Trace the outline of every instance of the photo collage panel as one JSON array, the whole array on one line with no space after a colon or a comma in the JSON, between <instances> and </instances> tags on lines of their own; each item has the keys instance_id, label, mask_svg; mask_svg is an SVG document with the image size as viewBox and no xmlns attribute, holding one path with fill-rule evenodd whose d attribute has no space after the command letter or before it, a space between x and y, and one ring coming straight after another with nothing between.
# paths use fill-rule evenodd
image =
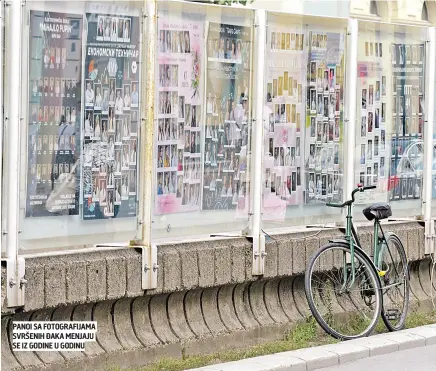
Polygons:
<instances>
[{"instance_id":1,"label":"photo collage panel","mask_svg":"<svg viewBox=\"0 0 436 371\"><path fill-rule=\"evenodd\" d=\"M405 44L391 44L393 74L392 91L393 109L392 113L394 125L391 141L391 156L389 185L390 195L390 200L418 199L422 191L422 169L418 164L422 162L423 154L422 140L424 127L424 75L425 53L424 45L420 44L409 45Z\"/></svg>"},{"instance_id":2,"label":"photo collage panel","mask_svg":"<svg viewBox=\"0 0 436 371\"><path fill-rule=\"evenodd\" d=\"M376 34L371 33L367 38L359 41L359 52L357 90L357 114L356 121L358 125L356 132L355 155L355 184L362 184L366 186L377 186L376 190L358 194L356 202L362 204L385 201L388 186L389 164L390 159L389 150L389 134L391 118L389 89L390 85L389 66L386 66L386 61L390 62L388 56L389 49L387 43L383 43Z\"/></svg>"},{"instance_id":3,"label":"photo collage panel","mask_svg":"<svg viewBox=\"0 0 436 371\"><path fill-rule=\"evenodd\" d=\"M76 177L76 164L79 158L76 139L80 138L81 66L81 50L82 40L78 37L67 38L66 34L57 32L45 23L47 12L31 11L30 18L31 36L29 42L28 143L28 158L27 195L26 216L78 215L78 193L74 191L64 199L54 198L54 204L50 201L51 207L46 204L55 190L63 184L67 178L77 182L76 189L79 189L79 177ZM77 32L81 29L82 17L59 13L50 13L59 22L64 22L66 27L70 27Z\"/></svg>"},{"instance_id":4,"label":"photo collage panel","mask_svg":"<svg viewBox=\"0 0 436 371\"><path fill-rule=\"evenodd\" d=\"M131 17L123 17L104 15L98 15L97 20L97 31L96 40L98 41L113 42L130 43L131 39Z\"/></svg>"},{"instance_id":5,"label":"photo collage panel","mask_svg":"<svg viewBox=\"0 0 436 371\"><path fill-rule=\"evenodd\" d=\"M244 210L246 205L246 195L248 187L247 164L247 150L249 138L249 112L250 50L251 46L249 28L230 25L210 24L207 43L208 47L208 81L206 93L206 115L204 152L203 209L233 209ZM225 73L229 64L233 67L233 73L229 74Z\"/></svg>"},{"instance_id":6,"label":"photo collage panel","mask_svg":"<svg viewBox=\"0 0 436 371\"><path fill-rule=\"evenodd\" d=\"M33 80L33 86L30 96L30 108L31 112L30 123L40 130L31 130L30 141L30 152L40 158L46 157L47 163L32 164L31 169L31 176L36 178L37 183L44 183L51 184L59 181L59 175L65 173L69 173L74 165L74 154L76 151L76 125L79 121L78 111L81 108L77 106L76 94L80 94L76 79L70 79L49 77L43 79L50 81L47 85L47 88L38 88L42 82L42 78ZM70 161L58 163L52 163L53 156L57 157L70 158ZM44 105L46 104L56 104L54 105Z\"/></svg>"},{"instance_id":7,"label":"photo collage panel","mask_svg":"<svg viewBox=\"0 0 436 371\"><path fill-rule=\"evenodd\" d=\"M191 54L191 35L189 30L182 30L160 30L159 35L159 53L166 54L166 53L185 54Z\"/></svg>"},{"instance_id":8,"label":"photo collage panel","mask_svg":"<svg viewBox=\"0 0 436 371\"><path fill-rule=\"evenodd\" d=\"M125 84L121 87L117 87L115 79L108 79L95 83L90 80L86 80L85 101L85 111L84 134L86 143L84 149L84 177L86 181L85 197L91 198L93 202L98 202L104 211L104 216L109 217L114 216L114 206L120 206L121 202L129 200L129 196L136 196L136 175L138 135L139 109L138 82L134 81Z\"/></svg>"},{"instance_id":9,"label":"photo collage panel","mask_svg":"<svg viewBox=\"0 0 436 371\"><path fill-rule=\"evenodd\" d=\"M304 169L303 143L302 142L305 118L305 108L303 95L306 77L305 66L298 65L303 57L303 46L304 34L275 31L271 31L270 36L270 59L277 65L282 65L281 61L286 61L287 68L280 67L272 68L267 81L266 110L268 114L268 120L264 125L264 143L265 147L264 166L263 199L264 216L269 208L276 210L279 200L284 201L284 205L297 205L303 202L302 169ZM293 51L292 58L286 51Z\"/></svg>"},{"instance_id":10,"label":"photo collage panel","mask_svg":"<svg viewBox=\"0 0 436 371\"><path fill-rule=\"evenodd\" d=\"M270 39L270 47L271 51L304 51L304 39L305 35L301 31L300 33L296 32L285 32L277 31L275 32L271 32Z\"/></svg>"},{"instance_id":11,"label":"photo collage panel","mask_svg":"<svg viewBox=\"0 0 436 371\"><path fill-rule=\"evenodd\" d=\"M389 116L387 109L388 101L387 90L387 76L382 74L371 75L361 79L360 121L360 141L356 143L358 163L358 183L367 186L373 185L384 188L384 181L387 177L389 168L386 166L389 160L386 139L387 116ZM383 43L370 41L365 41L365 57L371 57L366 60L370 63L377 63L378 70L382 71Z\"/></svg>"},{"instance_id":12,"label":"photo collage panel","mask_svg":"<svg viewBox=\"0 0 436 371\"><path fill-rule=\"evenodd\" d=\"M155 189L155 211L157 215L200 210L201 205L201 191L202 171L201 154L202 116L203 112L199 87L201 71L199 62L203 48L198 30L204 27L203 23L192 21L188 22L182 17L175 16L168 18L160 17L158 26L159 43L158 56L156 98L157 102L157 114L156 129L157 135Z\"/></svg>"},{"instance_id":13,"label":"photo collage panel","mask_svg":"<svg viewBox=\"0 0 436 371\"><path fill-rule=\"evenodd\" d=\"M341 102L343 94L343 48L341 54L336 56L338 63L334 65L325 63L326 50L337 42L339 47L340 34L328 34L312 33L310 37L311 43L311 51L309 57L307 99L308 126L306 136L308 140L306 164L306 204L323 203L341 199L342 187L340 176L343 172L340 168L340 150L342 118L341 113Z\"/></svg>"},{"instance_id":14,"label":"photo collage panel","mask_svg":"<svg viewBox=\"0 0 436 371\"><path fill-rule=\"evenodd\" d=\"M172 195L180 202L181 210L191 209L198 209L200 205L201 159L201 105L184 104L185 96L179 96L177 91L160 91L159 95L160 107L158 113L157 184L157 196L166 195Z\"/></svg>"},{"instance_id":15,"label":"photo collage panel","mask_svg":"<svg viewBox=\"0 0 436 371\"><path fill-rule=\"evenodd\" d=\"M110 15L88 14L88 45L105 47L105 53L99 53L95 56L88 53L86 61L87 71L85 82L84 102L83 145L83 175L84 219L97 219L136 216L138 141L140 118L139 105L140 101L139 90L140 86L139 73L137 66L139 53L139 41L136 33L139 28L138 17L125 17ZM114 48L120 48L131 53L110 53ZM116 58L106 56L117 55Z\"/></svg>"}]
</instances>

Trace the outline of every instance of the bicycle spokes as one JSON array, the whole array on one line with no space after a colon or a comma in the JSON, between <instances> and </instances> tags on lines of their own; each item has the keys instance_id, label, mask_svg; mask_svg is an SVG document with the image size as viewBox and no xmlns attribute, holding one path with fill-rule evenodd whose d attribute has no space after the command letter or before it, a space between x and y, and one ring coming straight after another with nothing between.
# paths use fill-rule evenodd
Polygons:
<instances>
[{"instance_id":1,"label":"bicycle spokes","mask_svg":"<svg viewBox=\"0 0 436 371\"><path fill-rule=\"evenodd\" d=\"M323 251L321 251L314 259L311 272L306 278L310 287L310 294L308 298L313 308L312 313L317 313L314 317L319 317L321 326L335 337L342 339L347 339L361 336L375 325L380 308L380 293L376 273L359 253L355 252L353 265L350 249L340 246L331 246ZM340 255L340 261L336 260Z\"/></svg>"},{"instance_id":2,"label":"bicycle spokes","mask_svg":"<svg viewBox=\"0 0 436 371\"><path fill-rule=\"evenodd\" d=\"M382 316L385 323L390 331L398 330L404 327L407 313L409 298L408 266L405 252L400 240L395 236L389 235L383 249L381 250L379 266L386 272L380 277L382 285L383 297L383 307Z\"/></svg>"}]
</instances>

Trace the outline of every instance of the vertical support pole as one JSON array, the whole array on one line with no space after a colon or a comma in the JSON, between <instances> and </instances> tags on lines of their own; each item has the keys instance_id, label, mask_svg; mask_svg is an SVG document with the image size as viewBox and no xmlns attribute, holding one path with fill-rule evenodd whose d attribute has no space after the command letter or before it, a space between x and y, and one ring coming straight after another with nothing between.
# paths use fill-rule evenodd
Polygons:
<instances>
[{"instance_id":1,"label":"vertical support pole","mask_svg":"<svg viewBox=\"0 0 436 371\"><path fill-rule=\"evenodd\" d=\"M425 114L424 137L424 154L422 208L425 224L425 253L428 254L434 253L434 224L431 219L432 188L433 172L433 154L434 116L435 82L436 40L436 30L432 27L427 30L428 33L426 45L425 88Z\"/></svg>"},{"instance_id":2,"label":"vertical support pole","mask_svg":"<svg viewBox=\"0 0 436 371\"><path fill-rule=\"evenodd\" d=\"M252 275L263 275L266 255L265 248L265 237L261 231L262 197L262 165L263 143L263 125L264 87L265 55L266 45L266 24L267 14L265 10L256 10L255 17L255 35L256 45L255 72L254 76L255 82L255 123L253 133L254 136L252 150L253 170L251 200L252 204L251 227L251 232L253 239L253 248L252 271Z\"/></svg>"},{"instance_id":3,"label":"vertical support pole","mask_svg":"<svg viewBox=\"0 0 436 371\"><path fill-rule=\"evenodd\" d=\"M6 34L8 47L6 62L6 75L9 94L8 105L5 109L6 115L5 135L7 143L6 170L7 176L3 179L7 194L6 202L2 209L6 213L5 224L2 231L6 245L7 277L7 307L16 307L24 305L24 259L18 257L19 233L19 194L20 186L19 182L20 148L20 136L22 121L20 116L21 100L21 49L22 17L22 5L21 0L11 0L8 4L8 30Z\"/></svg>"},{"instance_id":4,"label":"vertical support pole","mask_svg":"<svg viewBox=\"0 0 436 371\"><path fill-rule=\"evenodd\" d=\"M3 114L4 108L3 91L4 86L3 73L3 61L5 57L4 52L3 32L4 16L4 1L0 0L0 102L1 106L0 111L0 172L2 179L4 179L3 168L3 149L3 135L4 125ZM3 231L3 212L4 208L2 207L3 197L3 182L0 182L0 233L4 232ZM0 247L3 243L3 237L0 241Z\"/></svg>"},{"instance_id":5,"label":"vertical support pole","mask_svg":"<svg viewBox=\"0 0 436 371\"><path fill-rule=\"evenodd\" d=\"M345 160L344 183L344 198L348 200L351 196L351 193L355 186L355 133L356 123L357 67L358 43L358 19L348 19L347 36L347 51L348 49L346 65L346 102L344 126L345 140L344 156Z\"/></svg>"},{"instance_id":6,"label":"vertical support pole","mask_svg":"<svg viewBox=\"0 0 436 371\"><path fill-rule=\"evenodd\" d=\"M19 46L21 45L21 0L11 0L9 7L10 9L9 33L7 34L9 49L7 55L7 74L9 94L9 106L7 118L7 142L15 145L8 145L7 167L8 175L6 179L7 189L8 195L6 203L6 250L6 257L16 259L18 255L18 229L19 207L19 170L20 150L17 144L20 143L20 127L22 123L20 115L21 89L21 76L20 72L21 62L21 50Z\"/></svg>"},{"instance_id":7,"label":"vertical support pole","mask_svg":"<svg viewBox=\"0 0 436 371\"><path fill-rule=\"evenodd\" d=\"M155 67L157 43L157 0L144 0L143 2L146 12L144 25L143 29L145 34L144 40L147 47L143 47L141 69L141 75L147 78L142 78L141 87L141 112L146 113L146 118L141 120L140 137L140 169L141 167L139 186L140 190L139 207L139 231L141 237L139 241L131 241L131 245L142 248L142 288L145 290L157 287L157 272L158 268L157 261L156 246L153 247L151 238L152 228L153 196L153 164L154 142L154 117L155 95Z\"/></svg>"}]
</instances>

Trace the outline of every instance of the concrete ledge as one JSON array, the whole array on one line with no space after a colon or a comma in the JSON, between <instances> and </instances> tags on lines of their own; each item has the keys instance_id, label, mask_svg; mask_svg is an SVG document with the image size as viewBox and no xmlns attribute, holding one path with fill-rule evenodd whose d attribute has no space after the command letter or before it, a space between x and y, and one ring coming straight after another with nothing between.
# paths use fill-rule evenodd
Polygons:
<instances>
[{"instance_id":1,"label":"concrete ledge","mask_svg":"<svg viewBox=\"0 0 436 371\"><path fill-rule=\"evenodd\" d=\"M13 315L5 307L5 297L2 298L2 367L7 370L30 369L36 370L93 371L104 370L113 365L132 367L140 366L164 357L177 357L249 346L268 341L281 339L299 321L310 315L304 291L304 272L309 258L319 247L338 235L338 231L331 230L318 233L310 232L274 236L274 241L268 243L265 278L252 277L252 245L245 239L237 239L159 246L158 253L158 289L146 292L141 289L141 253L133 249L49 257L30 258L26 260L26 277L29 281L26 291L26 305L23 312ZM19 320L96 320L100 323L96 342L87 344L85 353L72 353L12 352L9 341L12 321ZM415 238L423 238L422 227L417 223L404 223L386 227L400 233L409 255L411 274L411 310L422 310L429 301L430 285L429 274L430 264L423 256L423 243ZM346 351L350 343L345 343L342 351L333 346L320 349L326 366L335 359L351 360L366 354L373 355L425 344L436 344L436 337L430 328L417 330L413 335L390 334L391 338L373 338L367 343ZM312 367L312 357L301 350L299 358L295 358L295 367ZM359 232L370 253L372 235L368 228L361 228ZM265 359L247 361L253 370L262 369ZM333 300L335 312L350 311L340 300ZM326 264L333 267L336 263L333 255ZM285 358L277 358L280 368ZM2 278L6 271L2 266Z\"/></svg>"},{"instance_id":2,"label":"concrete ledge","mask_svg":"<svg viewBox=\"0 0 436 371\"><path fill-rule=\"evenodd\" d=\"M141 287L141 251L133 249L125 249L106 251L102 248L101 252L83 253L26 259L26 279L27 279L25 311L29 311L60 306L119 299L126 297L137 297L145 294ZM243 238L205 241L158 246L158 289L147 291L148 295L186 291L198 288L205 288L256 281L258 278L252 276L252 245L247 239ZM320 232L312 231L273 236L274 240L266 244L267 254L265 262L265 278L276 278L304 274L308 260L317 249L331 239L341 236L339 230L326 230ZM416 222L405 222L385 225L385 230L397 233L401 238L411 263L424 258L424 229ZM363 226L358 231L365 251L372 251L372 228ZM418 279L421 292L423 285L428 286L430 281L427 267L421 266L421 272ZM413 293L421 300L428 297L429 288L425 287L424 292ZM2 296L2 315L12 311L6 307L5 298ZM3 266L2 275L6 274ZM4 289L5 280L1 281Z\"/></svg>"},{"instance_id":3,"label":"concrete ledge","mask_svg":"<svg viewBox=\"0 0 436 371\"><path fill-rule=\"evenodd\" d=\"M254 370L258 371L299 370L314 370L345 363L357 360L382 354L391 353L410 348L412 345L418 347L427 345L420 340L425 339L414 333L419 332L431 337L436 336L436 325L431 325L413 329L404 330L393 334L389 333L366 338L359 339L337 344L304 349L248 359L194 369L191 371L237 371ZM371 353L371 349L379 349Z\"/></svg>"},{"instance_id":4,"label":"concrete ledge","mask_svg":"<svg viewBox=\"0 0 436 371\"><path fill-rule=\"evenodd\" d=\"M307 305L301 283L304 276L288 277L188 291L103 301L95 304L90 303L22 313L2 318L2 367L7 370L18 370L27 369L36 370L107 371L108 366L136 367L145 365L164 357L176 357L211 353L231 349L244 348L264 342L284 339L289 330L305 317L297 310L306 311ZM87 343L85 353L52 352L11 352L11 325L13 320L98 320L97 342ZM423 346L436 343L436 325L427 327L347 342L339 345L329 345L314 351L310 349L292 353L292 366L298 369L303 363L306 370L314 369L320 365L324 367L365 357L377 355L418 346ZM255 370L266 370L266 357L255 360L246 360L244 365ZM285 360L289 361L289 355L285 353L275 361L276 370L283 369ZM335 311L346 311L346 309L337 305ZM412 303L419 309L419 304L415 299Z\"/></svg>"}]
</instances>

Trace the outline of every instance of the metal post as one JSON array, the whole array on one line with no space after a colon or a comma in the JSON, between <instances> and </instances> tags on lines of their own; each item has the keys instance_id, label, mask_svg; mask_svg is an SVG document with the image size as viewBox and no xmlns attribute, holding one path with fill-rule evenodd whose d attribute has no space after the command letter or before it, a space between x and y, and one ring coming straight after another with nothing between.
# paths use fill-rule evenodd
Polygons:
<instances>
[{"instance_id":1,"label":"metal post","mask_svg":"<svg viewBox=\"0 0 436 371\"><path fill-rule=\"evenodd\" d=\"M146 76L146 78L142 78L141 89L141 112L146 113L146 118L141 120L140 135L140 172L139 187L140 191L139 204L139 223L141 239L138 241L132 241L131 245L142 248L142 289L151 289L157 287L157 260L156 246L152 246L151 234L152 230L153 194L153 162L154 140L154 126L155 88L155 67L157 42L157 0L144 0L144 5L145 13L143 27L144 40L146 47L142 48L141 76Z\"/></svg>"},{"instance_id":2,"label":"metal post","mask_svg":"<svg viewBox=\"0 0 436 371\"><path fill-rule=\"evenodd\" d=\"M356 117L357 71L358 39L358 19L348 19L347 46L348 52L346 64L346 104L344 125L345 141L344 155L345 159L344 186L344 198L347 199L351 197L351 193L355 185L355 139Z\"/></svg>"},{"instance_id":3,"label":"metal post","mask_svg":"<svg viewBox=\"0 0 436 371\"><path fill-rule=\"evenodd\" d=\"M265 262L265 237L261 231L262 185L262 175L263 131L264 124L263 124L264 88L265 54L266 46L266 24L267 14L265 10L256 10L255 19L256 25L255 29L256 51L256 65L254 77L255 77L255 123L253 131L254 138L253 140L252 151L253 170L251 200L252 204L251 227L251 232L253 239L253 250L252 275L263 275Z\"/></svg>"},{"instance_id":4,"label":"metal post","mask_svg":"<svg viewBox=\"0 0 436 371\"><path fill-rule=\"evenodd\" d=\"M0 173L3 179L3 131L4 127L3 112L4 108L3 91L4 84L3 77L3 61L5 57L4 54L3 31L4 19L4 1L0 1L0 102L1 106L0 113ZM0 213L3 213L2 203L3 199L3 191L2 182L0 182ZM3 232L3 215L0 215L0 232ZM3 236L1 239L0 246L2 246L3 242Z\"/></svg>"},{"instance_id":5,"label":"metal post","mask_svg":"<svg viewBox=\"0 0 436 371\"><path fill-rule=\"evenodd\" d=\"M5 225L2 233L5 234L7 271L7 307L15 307L24 305L24 259L18 257L19 231L19 195L20 135L22 120L20 116L21 100L21 43L22 21L22 4L20 0L11 0L8 4L8 32L6 33L8 49L6 61L6 70L7 82L9 94L8 107L5 107L6 117L5 124L5 132L7 144L6 171L7 176L3 178L7 193L6 202L2 209L6 212Z\"/></svg>"},{"instance_id":6,"label":"metal post","mask_svg":"<svg viewBox=\"0 0 436 371\"><path fill-rule=\"evenodd\" d=\"M434 125L435 73L436 49L435 40L436 42L436 33L435 28L428 28L428 36L426 45L425 88L425 114L424 137L424 153L422 207L422 211L425 223L425 254L434 253L434 224L431 219L432 190L433 170L433 146Z\"/></svg>"}]
</instances>

